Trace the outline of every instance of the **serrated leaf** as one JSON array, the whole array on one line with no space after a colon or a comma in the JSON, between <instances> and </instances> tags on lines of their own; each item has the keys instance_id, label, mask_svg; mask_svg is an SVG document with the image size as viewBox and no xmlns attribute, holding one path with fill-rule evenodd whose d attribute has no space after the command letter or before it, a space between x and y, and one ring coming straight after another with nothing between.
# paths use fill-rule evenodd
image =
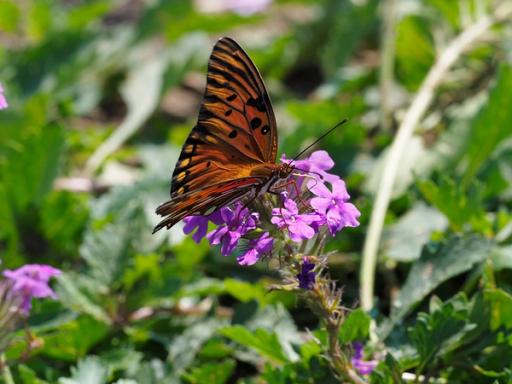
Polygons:
<instances>
[{"instance_id":1,"label":"serrated leaf","mask_svg":"<svg viewBox=\"0 0 512 384\"><path fill-rule=\"evenodd\" d=\"M198 322L189 327L178 336L173 339L169 347L169 352L168 359L172 364L174 371L179 373L189 367L192 363L196 355L204 343L210 339L220 328L226 325L227 321L213 318L208 318Z\"/></svg>"},{"instance_id":2,"label":"serrated leaf","mask_svg":"<svg viewBox=\"0 0 512 384\"><path fill-rule=\"evenodd\" d=\"M261 307L257 310L256 314L244 323L245 327L251 330L263 329L276 334L283 349L289 361L295 361L300 358L295 350L295 346L301 344L302 340L301 336L298 331L297 327L291 315L281 303L278 304ZM235 316L232 321L235 322Z\"/></svg>"},{"instance_id":3,"label":"serrated leaf","mask_svg":"<svg viewBox=\"0 0 512 384\"><path fill-rule=\"evenodd\" d=\"M463 333L471 330L475 326L468 323L470 311L469 304L464 294L460 294L446 302L442 303L438 300L433 300L429 313L419 313L415 325L408 329L410 339L417 350L420 358L419 365L421 370L435 359L448 348L454 348L454 339L462 337Z\"/></svg>"},{"instance_id":4,"label":"serrated leaf","mask_svg":"<svg viewBox=\"0 0 512 384\"><path fill-rule=\"evenodd\" d=\"M368 336L371 319L367 313L361 309L356 309L350 313L343 323L339 335L340 341L343 343L347 343L358 340L365 340Z\"/></svg>"},{"instance_id":5,"label":"serrated leaf","mask_svg":"<svg viewBox=\"0 0 512 384\"><path fill-rule=\"evenodd\" d=\"M79 361L76 367L71 368L72 374L70 378L59 378L59 384L104 384L107 380L107 370L101 359L95 356L91 356Z\"/></svg>"},{"instance_id":6,"label":"serrated leaf","mask_svg":"<svg viewBox=\"0 0 512 384\"><path fill-rule=\"evenodd\" d=\"M242 345L252 349L259 353L263 357L277 363L283 363L289 360L288 359L282 347L276 334L263 329L258 329L252 332L240 325L233 326L224 328L219 331L221 334Z\"/></svg>"},{"instance_id":7,"label":"serrated leaf","mask_svg":"<svg viewBox=\"0 0 512 384\"><path fill-rule=\"evenodd\" d=\"M108 324L112 321L101 305L100 297L100 293L106 289L105 287L100 285L93 279L89 277L71 272L65 272L57 278L58 283L56 291L60 301L68 307L78 312L87 314Z\"/></svg>"},{"instance_id":8,"label":"serrated leaf","mask_svg":"<svg viewBox=\"0 0 512 384\"><path fill-rule=\"evenodd\" d=\"M431 292L443 282L455 276L471 269L474 265L483 261L490 255L494 242L479 235L471 234L461 236L453 235L444 241L437 243L431 242L425 246L419 259L413 264L405 283L402 287L393 304L390 321L382 324L379 330L380 335L385 338L391 330L393 326L405 316Z\"/></svg>"},{"instance_id":9,"label":"serrated leaf","mask_svg":"<svg viewBox=\"0 0 512 384\"><path fill-rule=\"evenodd\" d=\"M183 375L187 382L194 384L201 384L205 383L218 384L224 384L229 378L233 372L236 365L236 361L229 359L221 362L211 363L206 363L198 367L192 368L190 372Z\"/></svg>"}]
</instances>

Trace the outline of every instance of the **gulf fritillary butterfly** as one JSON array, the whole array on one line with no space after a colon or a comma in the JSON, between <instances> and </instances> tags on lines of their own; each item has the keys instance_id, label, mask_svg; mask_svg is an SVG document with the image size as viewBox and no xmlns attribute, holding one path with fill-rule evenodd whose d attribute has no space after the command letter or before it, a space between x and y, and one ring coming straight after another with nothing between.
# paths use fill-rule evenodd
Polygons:
<instances>
[{"instance_id":1,"label":"gulf fritillary butterfly","mask_svg":"<svg viewBox=\"0 0 512 384\"><path fill-rule=\"evenodd\" d=\"M225 37L216 42L208 63L207 83L197 122L185 142L173 173L171 183L171 199L157 208L156 213L165 218L155 227L153 233L164 227L170 228L186 216L208 214L245 197L253 198L271 190L276 182L287 178L294 168L287 164L276 164L277 147L278 143L276 122L271 103L260 74L246 52L232 39Z\"/></svg>"}]
</instances>

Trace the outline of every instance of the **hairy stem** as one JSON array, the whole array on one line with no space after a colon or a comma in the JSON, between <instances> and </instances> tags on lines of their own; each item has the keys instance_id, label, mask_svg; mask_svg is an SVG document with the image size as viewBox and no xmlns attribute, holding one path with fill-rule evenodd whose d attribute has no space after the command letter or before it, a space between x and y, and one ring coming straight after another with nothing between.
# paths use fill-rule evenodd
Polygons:
<instances>
[{"instance_id":1,"label":"hairy stem","mask_svg":"<svg viewBox=\"0 0 512 384\"><path fill-rule=\"evenodd\" d=\"M366 384L365 380L361 378L353 368L347 354L342 350L339 339L339 332L344 319L344 310L339 304L341 301L341 292L335 288L331 280L319 276L315 285L310 291L306 292L305 297L306 302L311 309L316 315L325 325L328 336L328 347L327 354L332 368L343 381L358 384Z\"/></svg>"},{"instance_id":2,"label":"hairy stem","mask_svg":"<svg viewBox=\"0 0 512 384\"><path fill-rule=\"evenodd\" d=\"M458 35L446 48L440 55L429 71L419 90L404 117L389 151L386 163L380 182L363 249L363 255L360 275L361 287L360 298L362 309L369 311L373 306L374 283L378 249L386 213L392 194L393 187L402 156L417 125L433 99L434 92L441 83L448 71L458 58L495 24L504 20L512 15L510 4L505 1L496 7L493 15L487 15L481 18Z\"/></svg>"}]
</instances>

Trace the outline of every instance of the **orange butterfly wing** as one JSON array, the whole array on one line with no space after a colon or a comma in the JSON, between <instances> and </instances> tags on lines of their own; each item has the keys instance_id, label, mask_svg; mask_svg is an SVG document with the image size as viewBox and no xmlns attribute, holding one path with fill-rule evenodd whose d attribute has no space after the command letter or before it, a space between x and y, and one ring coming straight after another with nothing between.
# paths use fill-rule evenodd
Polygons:
<instances>
[{"instance_id":1,"label":"orange butterfly wing","mask_svg":"<svg viewBox=\"0 0 512 384\"><path fill-rule=\"evenodd\" d=\"M207 84L197 123L186 140L172 176L171 187L171 200L157 208L157 213L165 217L155 228L154 232L164 227L169 228L185 217L194 214L205 214L236 201L255 188L264 184L269 178L259 171L257 176L252 173L255 168L265 168L272 169L275 165L277 150L277 127L270 100L259 72L248 56L236 42L229 38L224 37L215 44L208 63Z\"/></svg>"}]
</instances>

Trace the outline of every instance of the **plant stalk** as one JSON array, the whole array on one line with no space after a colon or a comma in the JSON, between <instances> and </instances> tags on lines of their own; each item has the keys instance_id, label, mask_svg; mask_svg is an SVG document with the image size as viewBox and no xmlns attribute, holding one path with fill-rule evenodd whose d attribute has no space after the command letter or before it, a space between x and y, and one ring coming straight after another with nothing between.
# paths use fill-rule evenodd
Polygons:
<instances>
[{"instance_id":1,"label":"plant stalk","mask_svg":"<svg viewBox=\"0 0 512 384\"><path fill-rule=\"evenodd\" d=\"M393 188L402 156L412 136L413 132L432 101L436 89L442 82L447 72L463 53L469 48L493 26L497 23L505 20L512 15L512 7L505 1L495 8L493 15L487 15L482 17L459 34L446 48L440 55L429 71L419 90L409 108L390 148L383 173L380 182L363 249L362 262L360 274L361 289L360 293L361 307L368 312L374 305L373 298L377 255L385 217L392 195Z\"/></svg>"}]
</instances>

